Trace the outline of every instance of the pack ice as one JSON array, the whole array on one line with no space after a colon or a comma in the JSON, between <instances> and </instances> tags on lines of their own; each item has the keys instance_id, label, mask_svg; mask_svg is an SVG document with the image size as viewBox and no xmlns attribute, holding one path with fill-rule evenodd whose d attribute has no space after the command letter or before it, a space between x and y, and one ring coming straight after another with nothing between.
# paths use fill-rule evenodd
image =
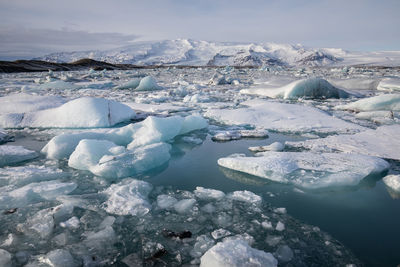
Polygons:
<instances>
[{"instance_id":1,"label":"pack ice","mask_svg":"<svg viewBox=\"0 0 400 267\"><path fill-rule=\"evenodd\" d=\"M206 111L205 116L226 124L241 125L252 125L256 127L284 132L310 132L312 131L322 133L352 133L364 130L364 127L351 123L342 120L332 116L316 108L295 104L290 104L261 100L250 100L242 103L245 107L234 109L210 109Z\"/></svg>"},{"instance_id":2,"label":"pack ice","mask_svg":"<svg viewBox=\"0 0 400 267\"><path fill-rule=\"evenodd\" d=\"M129 120L135 116L135 112L127 106L118 102L101 98L83 97L68 102L56 108L42 110L34 112L24 113L11 113L0 116L0 126L11 128L31 127L52 128L80 128L103 127L109 127L121 122Z\"/></svg>"},{"instance_id":3,"label":"pack ice","mask_svg":"<svg viewBox=\"0 0 400 267\"><path fill-rule=\"evenodd\" d=\"M186 117L174 116L165 118L161 118L150 116L141 122L101 132L87 132L67 134L61 134L51 139L41 151L49 158L56 159L69 158L68 163L70 167L83 170L88 170L99 176L111 178L120 178L145 172L149 170L162 165L170 159L169 151L171 146L165 142L170 141L178 135L185 134L194 130L205 128L208 124L206 120L199 115L191 115Z\"/></svg>"},{"instance_id":4,"label":"pack ice","mask_svg":"<svg viewBox=\"0 0 400 267\"><path fill-rule=\"evenodd\" d=\"M400 160L400 141L398 137L400 132L400 125L396 124L394 125L390 125L378 127L376 130L371 129L352 135L336 135L318 139L314 139L297 142L286 142L286 144L290 146L307 148L313 151L340 151L348 153L355 153L379 157L383 158Z\"/></svg>"},{"instance_id":5,"label":"pack ice","mask_svg":"<svg viewBox=\"0 0 400 267\"><path fill-rule=\"evenodd\" d=\"M360 112L361 111L400 111L400 94L384 94L366 98L344 105L336 106L336 109L349 110Z\"/></svg>"},{"instance_id":6,"label":"pack ice","mask_svg":"<svg viewBox=\"0 0 400 267\"><path fill-rule=\"evenodd\" d=\"M218 164L224 167L274 181L285 183L290 183L300 187L312 189L328 187L351 186L357 185L362 179L370 175L380 174L389 169L389 164L384 160L379 158L363 155L339 153L323 153L301 152L262 152L257 154L257 157L234 156L219 159Z\"/></svg>"},{"instance_id":7,"label":"pack ice","mask_svg":"<svg viewBox=\"0 0 400 267\"><path fill-rule=\"evenodd\" d=\"M268 267L277 267L278 262L271 253L267 253L263 251L252 248L243 240L226 240L218 243L207 251L201 258L201 267L240 267L244 266L251 267L263 266Z\"/></svg>"},{"instance_id":8,"label":"pack ice","mask_svg":"<svg viewBox=\"0 0 400 267\"><path fill-rule=\"evenodd\" d=\"M253 94L275 98L291 99L304 98L320 99L321 98L346 98L350 95L345 91L337 88L332 85L327 81L323 79L319 78L308 78L294 81L284 86L278 87L269 87L261 86L256 88L244 89L241 90L240 93L245 94Z\"/></svg>"}]
</instances>

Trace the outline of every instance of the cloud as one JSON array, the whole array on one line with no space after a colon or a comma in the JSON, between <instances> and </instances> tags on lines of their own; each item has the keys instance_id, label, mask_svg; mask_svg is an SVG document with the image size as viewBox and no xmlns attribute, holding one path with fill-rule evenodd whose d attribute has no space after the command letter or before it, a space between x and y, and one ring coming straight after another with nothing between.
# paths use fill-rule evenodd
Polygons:
<instances>
[{"instance_id":1,"label":"cloud","mask_svg":"<svg viewBox=\"0 0 400 267\"><path fill-rule=\"evenodd\" d=\"M0 59L27 59L40 56L48 53L64 51L102 50L129 45L134 40L139 37L136 35L107 32L92 32L72 30L65 28L59 30L53 29L31 29L22 27L10 26L6 27L2 26L0 29Z\"/></svg>"}]
</instances>

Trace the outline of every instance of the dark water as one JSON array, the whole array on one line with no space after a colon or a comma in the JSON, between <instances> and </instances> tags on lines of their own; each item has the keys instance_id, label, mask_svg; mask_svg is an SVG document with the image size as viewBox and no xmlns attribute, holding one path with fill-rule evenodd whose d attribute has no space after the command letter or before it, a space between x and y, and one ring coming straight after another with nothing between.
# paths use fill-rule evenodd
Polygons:
<instances>
[{"instance_id":1,"label":"dark water","mask_svg":"<svg viewBox=\"0 0 400 267\"><path fill-rule=\"evenodd\" d=\"M194 190L196 186L218 189L227 192L238 190L249 190L263 196L264 200L277 207L286 207L290 215L306 223L314 225L329 233L353 251L359 259L368 266L397 266L400 262L400 199L393 199L388 192L380 177L374 177L368 181L363 181L356 187L331 190L302 192L289 185L280 184L223 168L217 165L217 159L235 153L244 153L251 155L248 150L248 146L265 145L276 141L293 140L301 140L300 136L289 136L278 134L271 134L270 138L265 140L244 140L221 143L210 141L209 136L202 145L191 148L184 145L179 149L179 144L175 146L175 155L169 163L168 168L147 180L155 185L171 185L179 189ZM392 162L393 168L398 168L400 162Z\"/></svg>"}]
</instances>

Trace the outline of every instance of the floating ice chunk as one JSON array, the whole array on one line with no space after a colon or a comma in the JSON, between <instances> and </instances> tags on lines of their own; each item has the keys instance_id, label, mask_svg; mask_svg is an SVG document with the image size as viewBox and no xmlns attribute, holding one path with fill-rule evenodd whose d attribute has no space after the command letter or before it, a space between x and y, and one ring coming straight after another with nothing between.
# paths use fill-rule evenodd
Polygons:
<instances>
[{"instance_id":1,"label":"floating ice chunk","mask_svg":"<svg viewBox=\"0 0 400 267\"><path fill-rule=\"evenodd\" d=\"M229 240L218 243L206 252L201 258L201 267L225 267L259 266L263 266L270 267L277 266L277 261L271 253L267 253L263 251L252 248L243 240Z\"/></svg>"},{"instance_id":2,"label":"floating ice chunk","mask_svg":"<svg viewBox=\"0 0 400 267\"><path fill-rule=\"evenodd\" d=\"M280 208L275 208L274 211L275 213L286 214L287 212L286 208L282 207Z\"/></svg>"},{"instance_id":3,"label":"floating ice chunk","mask_svg":"<svg viewBox=\"0 0 400 267\"><path fill-rule=\"evenodd\" d=\"M127 82L116 87L114 88L117 89L121 90L130 89L136 89L139 85L141 81L141 79L134 79L132 80Z\"/></svg>"},{"instance_id":4,"label":"floating ice chunk","mask_svg":"<svg viewBox=\"0 0 400 267\"><path fill-rule=\"evenodd\" d=\"M90 171L94 174L102 177L113 178L121 178L143 173L166 163L170 158L170 153L171 145L164 143L156 143L137 148L115 156L106 155L102 157L97 165L90 167Z\"/></svg>"},{"instance_id":5,"label":"floating ice chunk","mask_svg":"<svg viewBox=\"0 0 400 267\"><path fill-rule=\"evenodd\" d=\"M0 168L0 180L7 180L11 184L18 184L18 185L30 183L63 178L68 175L59 169L48 168L44 166L39 166L29 165L31 166L10 167Z\"/></svg>"},{"instance_id":6,"label":"floating ice chunk","mask_svg":"<svg viewBox=\"0 0 400 267\"><path fill-rule=\"evenodd\" d=\"M10 141L13 140L13 137L9 136L4 129L1 129L0 127L0 144L2 144Z\"/></svg>"},{"instance_id":7,"label":"floating ice chunk","mask_svg":"<svg viewBox=\"0 0 400 267\"><path fill-rule=\"evenodd\" d=\"M274 247L275 246L283 239L283 236L268 235L266 239L266 243L270 246Z\"/></svg>"},{"instance_id":8,"label":"floating ice chunk","mask_svg":"<svg viewBox=\"0 0 400 267\"><path fill-rule=\"evenodd\" d=\"M16 94L12 94L7 96L0 97L0 115L4 114L15 113L26 113L45 109L54 108L59 106L65 103L65 101L62 97L54 96L42 96L34 95L23 93Z\"/></svg>"},{"instance_id":9,"label":"floating ice chunk","mask_svg":"<svg viewBox=\"0 0 400 267\"><path fill-rule=\"evenodd\" d=\"M74 260L70 252L64 249L58 249L51 251L46 254L46 255L41 261L53 267L71 267L78 266L78 265Z\"/></svg>"},{"instance_id":10,"label":"floating ice chunk","mask_svg":"<svg viewBox=\"0 0 400 267\"><path fill-rule=\"evenodd\" d=\"M139 84L135 89L137 91L146 91L161 90L162 88L163 87L159 86L154 78L150 76L145 76L147 77L142 78Z\"/></svg>"},{"instance_id":11,"label":"floating ice chunk","mask_svg":"<svg viewBox=\"0 0 400 267\"><path fill-rule=\"evenodd\" d=\"M99 160L105 155L113 155L112 151L117 148L121 148L123 150L119 154L125 152L125 147L118 147L113 143L109 141L105 140L98 140L82 139L79 143L74 151L69 158L68 165L73 168L83 170L90 170L91 167L98 164Z\"/></svg>"},{"instance_id":12,"label":"floating ice chunk","mask_svg":"<svg viewBox=\"0 0 400 267\"><path fill-rule=\"evenodd\" d=\"M329 82L336 87L345 89L346 90L371 90L376 90L379 80L375 79L359 78L347 78L345 79L329 79Z\"/></svg>"},{"instance_id":13,"label":"floating ice chunk","mask_svg":"<svg viewBox=\"0 0 400 267\"><path fill-rule=\"evenodd\" d=\"M279 182L288 183L292 183L298 186L306 188L317 188L341 186L351 186L356 185L364 178L373 174L380 174L389 168L389 164L384 160L379 158L363 155L339 153L323 153L301 152L266 152L259 153L259 157L231 157L219 159L217 164L231 169Z\"/></svg>"},{"instance_id":14,"label":"floating ice chunk","mask_svg":"<svg viewBox=\"0 0 400 267\"><path fill-rule=\"evenodd\" d=\"M381 110L396 111L400 111L400 94L384 94L377 96L366 98L344 105L339 105L334 108L344 110L363 111L376 111Z\"/></svg>"},{"instance_id":15,"label":"floating ice chunk","mask_svg":"<svg viewBox=\"0 0 400 267\"><path fill-rule=\"evenodd\" d=\"M221 229L223 228L215 230L211 233L211 236L215 239L220 239L224 237L230 236L232 233L229 231L225 229Z\"/></svg>"},{"instance_id":16,"label":"floating ice chunk","mask_svg":"<svg viewBox=\"0 0 400 267\"><path fill-rule=\"evenodd\" d=\"M261 223L261 226L265 229L273 229L272 223L268 221L265 221Z\"/></svg>"},{"instance_id":17,"label":"floating ice chunk","mask_svg":"<svg viewBox=\"0 0 400 267\"><path fill-rule=\"evenodd\" d=\"M201 235L196 238L196 242L193 247L193 249L191 253L192 256L197 258L200 257L209 249L215 244L214 240L210 238L206 235Z\"/></svg>"},{"instance_id":18,"label":"floating ice chunk","mask_svg":"<svg viewBox=\"0 0 400 267\"><path fill-rule=\"evenodd\" d=\"M182 141L184 141L184 142L196 145L201 145L203 142L203 140L199 138L191 137L193 136L184 136L183 138L182 136Z\"/></svg>"},{"instance_id":19,"label":"floating ice chunk","mask_svg":"<svg viewBox=\"0 0 400 267\"><path fill-rule=\"evenodd\" d=\"M201 187L196 187L196 189L194 192L197 198L204 200L209 200L211 199L216 200L220 200L225 197L225 193L219 190L212 189L208 189Z\"/></svg>"},{"instance_id":20,"label":"floating ice chunk","mask_svg":"<svg viewBox=\"0 0 400 267\"><path fill-rule=\"evenodd\" d=\"M212 138L213 141L226 141L237 140L241 139L242 136L241 135L238 131L225 131L223 132L219 132L215 134Z\"/></svg>"},{"instance_id":21,"label":"floating ice chunk","mask_svg":"<svg viewBox=\"0 0 400 267\"><path fill-rule=\"evenodd\" d=\"M168 209L174 206L178 201L176 198L168 195L163 195L165 194L157 196L157 204L160 209Z\"/></svg>"},{"instance_id":22,"label":"floating ice chunk","mask_svg":"<svg viewBox=\"0 0 400 267\"><path fill-rule=\"evenodd\" d=\"M47 238L53 231L55 224L52 210L50 209L45 209L38 212L32 217L28 218L27 223L24 227L24 232L29 235L31 230L32 231L33 231L35 235L38 235L43 239Z\"/></svg>"},{"instance_id":23,"label":"floating ice chunk","mask_svg":"<svg viewBox=\"0 0 400 267\"><path fill-rule=\"evenodd\" d=\"M183 199L174 204L174 208L176 212L182 214L187 213L192 210L193 207L196 202L196 200L194 199Z\"/></svg>"},{"instance_id":24,"label":"floating ice chunk","mask_svg":"<svg viewBox=\"0 0 400 267\"><path fill-rule=\"evenodd\" d=\"M51 200L55 199L61 195L67 194L73 191L77 186L76 184L71 182L67 183L63 183L58 181L46 181L48 182L32 183L17 189L7 192L3 192L0 198L0 208L13 208L26 206L26 205L37 202L44 199L47 200Z\"/></svg>"},{"instance_id":25,"label":"floating ice chunk","mask_svg":"<svg viewBox=\"0 0 400 267\"><path fill-rule=\"evenodd\" d=\"M366 128L344 121L329 115L321 110L312 107L293 104L280 103L263 100L251 100L242 103L250 107L245 108L231 109L208 109L205 116L227 124L240 125L244 125L249 124L259 128L288 132L309 132L313 131L321 133L347 133L358 132Z\"/></svg>"},{"instance_id":26,"label":"floating ice chunk","mask_svg":"<svg viewBox=\"0 0 400 267\"><path fill-rule=\"evenodd\" d=\"M379 127L375 130L370 129L363 132L352 135L342 135L330 136L326 138L316 139L297 142L286 142L285 144L290 146L307 148L317 152L320 151L326 151L337 150L348 153L356 153L379 157L384 158L400 160L400 140L398 137L400 130L400 125L391 125L389 126L383 126Z\"/></svg>"},{"instance_id":27,"label":"floating ice chunk","mask_svg":"<svg viewBox=\"0 0 400 267\"><path fill-rule=\"evenodd\" d=\"M105 133L87 132L85 133L62 134L54 137L45 145L41 151L42 153L46 154L47 158L54 159L58 159L69 158L81 140L86 139L105 139L109 140L111 138Z\"/></svg>"},{"instance_id":28,"label":"floating ice chunk","mask_svg":"<svg viewBox=\"0 0 400 267\"><path fill-rule=\"evenodd\" d=\"M104 80L106 81L98 81L84 82L80 82L74 84L80 89L105 89L112 88L114 85L114 83L108 80Z\"/></svg>"},{"instance_id":29,"label":"floating ice chunk","mask_svg":"<svg viewBox=\"0 0 400 267\"><path fill-rule=\"evenodd\" d=\"M366 112L360 112L355 115L356 118L359 119L369 120L379 122L386 120L389 121L393 121L394 117L394 115L392 111L368 111Z\"/></svg>"},{"instance_id":30,"label":"floating ice chunk","mask_svg":"<svg viewBox=\"0 0 400 267\"><path fill-rule=\"evenodd\" d=\"M387 186L392 190L398 193L400 193L400 175L388 175L382 179L386 186Z\"/></svg>"},{"instance_id":31,"label":"floating ice chunk","mask_svg":"<svg viewBox=\"0 0 400 267\"><path fill-rule=\"evenodd\" d=\"M264 88L244 89L240 91L240 93L249 94L254 94L277 98L292 99L296 99L302 97L317 99L322 98L345 98L350 95L345 91L337 88L332 85L327 81L323 79L319 78L309 78L295 81L289 84L282 87L268 88Z\"/></svg>"},{"instance_id":32,"label":"floating ice chunk","mask_svg":"<svg viewBox=\"0 0 400 267\"><path fill-rule=\"evenodd\" d=\"M12 265L12 255L7 251L3 249L0 249L0 266L7 267L11 267Z\"/></svg>"},{"instance_id":33,"label":"floating ice chunk","mask_svg":"<svg viewBox=\"0 0 400 267\"><path fill-rule=\"evenodd\" d=\"M377 87L377 90L388 91L392 92L393 91L400 91L400 79L396 78L383 78L379 83Z\"/></svg>"},{"instance_id":34,"label":"floating ice chunk","mask_svg":"<svg viewBox=\"0 0 400 267\"><path fill-rule=\"evenodd\" d=\"M78 86L77 86L72 83L60 80L55 80L57 81L50 81L42 84L38 87L42 90L74 90L78 88Z\"/></svg>"},{"instance_id":35,"label":"floating ice chunk","mask_svg":"<svg viewBox=\"0 0 400 267\"><path fill-rule=\"evenodd\" d=\"M101 98L83 97L70 101L63 105L57 108L44 110L26 114L22 119L15 127L47 127L52 128L56 127L63 128L81 128L104 127L110 127L118 123L129 120L135 116L135 112L127 106L118 102Z\"/></svg>"},{"instance_id":36,"label":"floating ice chunk","mask_svg":"<svg viewBox=\"0 0 400 267\"><path fill-rule=\"evenodd\" d=\"M152 189L152 185L146 182L138 180L130 179L126 179L121 182L117 184L112 185L107 189L103 192L108 196L108 200L104 204L104 209L109 213L119 215L123 215L142 216L146 214L151 210L151 206L147 198Z\"/></svg>"},{"instance_id":37,"label":"floating ice chunk","mask_svg":"<svg viewBox=\"0 0 400 267\"><path fill-rule=\"evenodd\" d=\"M267 146L261 146L249 147L249 150L253 152L260 152L271 151L275 151L280 152L278 151L283 151L285 147L284 144L283 144L279 142L275 142Z\"/></svg>"},{"instance_id":38,"label":"floating ice chunk","mask_svg":"<svg viewBox=\"0 0 400 267\"><path fill-rule=\"evenodd\" d=\"M97 248L101 249L110 245L114 244L117 239L117 237L114 230L111 226L107 226L104 228L97 232L92 232L88 233L84 242L85 245L91 248Z\"/></svg>"},{"instance_id":39,"label":"floating ice chunk","mask_svg":"<svg viewBox=\"0 0 400 267\"><path fill-rule=\"evenodd\" d=\"M75 216L73 217L72 217L66 221L65 222L61 222L60 225L61 227L65 228L74 229L78 229L80 224L80 223L79 219Z\"/></svg>"},{"instance_id":40,"label":"floating ice chunk","mask_svg":"<svg viewBox=\"0 0 400 267\"><path fill-rule=\"evenodd\" d=\"M196 93L198 94L190 95L186 95L183 100L184 103L204 103L209 102L211 101L210 97L206 94L202 93Z\"/></svg>"},{"instance_id":41,"label":"floating ice chunk","mask_svg":"<svg viewBox=\"0 0 400 267\"><path fill-rule=\"evenodd\" d=\"M15 164L21 162L29 160L38 157L38 154L34 151L26 149L25 148L21 146L1 145L0 148L0 167L7 165Z\"/></svg>"},{"instance_id":42,"label":"floating ice chunk","mask_svg":"<svg viewBox=\"0 0 400 267\"><path fill-rule=\"evenodd\" d=\"M278 221L277 226L276 224L275 230L280 231L280 232L285 230L285 225L280 221Z\"/></svg>"},{"instance_id":43,"label":"floating ice chunk","mask_svg":"<svg viewBox=\"0 0 400 267\"><path fill-rule=\"evenodd\" d=\"M285 245L281 246L280 245L274 254L280 263L281 262L287 262L291 261L294 255L293 251L292 250L289 246Z\"/></svg>"},{"instance_id":44,"label":"floating ice chunk","mask_svg":"<svg viewBox=\"0 0 400 267\"><path fill-rule=\"evenodd\" d=\"M252 192L245 190L243 191L235 191L231 193L228 194L228 197L235 200L245 202L252 204L256 204L257 205L261 204L262 200L262 198Z\"/></svg>"}]
</instances>

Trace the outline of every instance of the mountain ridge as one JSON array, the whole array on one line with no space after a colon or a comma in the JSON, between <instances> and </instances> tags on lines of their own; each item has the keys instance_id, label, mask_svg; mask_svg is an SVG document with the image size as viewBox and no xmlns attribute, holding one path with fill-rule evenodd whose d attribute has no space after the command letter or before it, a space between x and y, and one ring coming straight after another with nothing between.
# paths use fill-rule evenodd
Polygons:
<instances>
[{"instance_id":1,"label":"mountain ridge","mask_svg":"<svg viewBox=\"0 0 400 267\"><path fill-rule=\"evenodd\" d=\"M317 67L322 66L353 65L369 65L396 66L400 65L400 51L374 52L352 52L337 48L309 48L301 45L279 44L273 43L215 42L201 41L189 39L178 39L174 40L168 40L148 42L136 42L131 45L109 50L91 50L85 51L53 53L34 59L51 62L64 63L75 61L84 58L88 58L112 64L129 64L142 66L155 65L180 65L203 66L224 66L228 65L237 66L284 66L288 67L299 66Z\"/></svg>"}]
</instances>

